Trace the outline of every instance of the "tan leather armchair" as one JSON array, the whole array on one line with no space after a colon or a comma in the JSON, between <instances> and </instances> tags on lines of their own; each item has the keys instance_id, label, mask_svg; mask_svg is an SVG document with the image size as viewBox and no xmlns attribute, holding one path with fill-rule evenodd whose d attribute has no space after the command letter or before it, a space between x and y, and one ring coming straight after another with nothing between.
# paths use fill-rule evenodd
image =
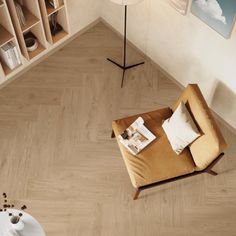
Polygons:
<instances>
[{"instance_id":1,"label":"tan leather armchair","mask_svg":"<svg viewBox=\"0 0 236 236\"><path fill-rule=\"evenodd\" d=\"M172 108L169 107L147 113L139 114L125 118L113 121L112 126L112 137L117 137L140 116L144 119L146 127L158 138L136 156L134 156L117 140L118 144L126 166L132 183L136 190L133 198L134 200L138 198L140 191L152 187L169 182L192 176L206 172L213 175L217 175L218 174L211 169L224 154L223 151L226 147L226 143L215 121L199 88L196 84L188 85ZM192 116L201 134L201 136L196 140L178 156L173 150L162 127L163 120L168 119L176 109L181 102L184 102Z\"/></svg>"}]
</instances>

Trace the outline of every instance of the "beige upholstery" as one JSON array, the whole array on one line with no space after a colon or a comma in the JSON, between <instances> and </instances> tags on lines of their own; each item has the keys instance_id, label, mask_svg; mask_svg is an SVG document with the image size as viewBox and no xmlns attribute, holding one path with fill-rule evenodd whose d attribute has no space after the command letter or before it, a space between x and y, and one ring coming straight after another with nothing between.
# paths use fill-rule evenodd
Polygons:
<instances>
[{"instance_id":1,"label":"beige upholstery","mask_svg":"<svg viewBox=\"0 0 236 236\"><path fill-rule=\"evenodd\" d=\"M189 84L173 107L173 111L177 108L180 102L184 102L191 113L193 118L194 118L200 132L201 132L201 136L190 145L190 150L193 158L196 165L196 170L202 170L206 168L213 160L217 158L220 153L226 148L226 144L224 139L218 127L217 126L215 121L199 88L196 84Z\"/></svg>"},{"instance_id":2,"label":"beige upholstery","mask_svg":"<svg viewBox=\"0 0 236 236\"><path fill-rule=\"evenodd\" d=\"M216 159L226 146L224 139L220 132L202 95L197 85L189 85L185 90L173 107L173 112L182 100L185 103L193 118L201 134L201 136L190 145L190 151L188 147L178 156L172 149L170 144L162 127L162 121L168 118L172 115L172 111L170 108L166 108L155 111L137 115L114 121L113 120L112 127L116 137L119 135L140 116L144 119L146 127L158 138L136 156L134 156L117 140L120 149L130 177L132 183L135 188L141 187L146 185L180 176L204 169Z\"/></svg>"},{"instance_id":3,"label":"beige upholstery","mask_svg":"<svg viewBox=\"0 0 236 236\"><path fill-rule=\"evenodd\" d=\"M139 187L163 180L172 178L178 176L193 172L195 170L195 166L190 153L188 149L185 149L181 155L177 156L175 152L173 151L161 126L163 120L169 118L172 114L171 108L165 108L160 110L152 112L141 114L123 119L117 120L113 122L112 126L116 136L120 134L140 116L144 119L146 127L151 130L153 134L158 138L145 149L140 152L137 156L134 156L118 141L119 146L125 163L132 183L135 188Z\"/></svg>"}]
</instances>

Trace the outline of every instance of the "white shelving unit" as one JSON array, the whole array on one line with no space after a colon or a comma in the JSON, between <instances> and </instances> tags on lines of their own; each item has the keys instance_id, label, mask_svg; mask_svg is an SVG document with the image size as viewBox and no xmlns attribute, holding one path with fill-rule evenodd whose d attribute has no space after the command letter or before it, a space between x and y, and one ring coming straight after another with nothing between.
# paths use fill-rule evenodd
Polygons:
<instances>
[{"instance_id":1,"label":"white shelving unit","mask_svg":"<svg viewBox=\"0 0 236 236\"><path fill-rule=\"evenodd\" d=\"M37 56L44 51L47 47L47 43L42 20L39 4L38 0L23 0L22 3L22 7L23 11L26 21L26 25L22 26L21 25L17 15L17 13L15 5L14 0L7 0L7 2L12 20L20 47L22 55L28 60L30 60ZM24 36L27 32L31 32L35 35L38 40L39 45L37 49L35 51L31 52L27 51L27 48L25 43Z\"/></svg>"},{"instance_id":2,"label":"white shelving unit","mask_svg":"<svg viewBox=\"0 0 236 236\"><path fill-rule=\"evenodd\" d=\"M2 47L6 44L10 42L13 42L16 46L19 53L20 55L20 50L19 46L15 32L10 15L8 7L5 1L6 0L0 0L0 43L0 47ZM11 70L0 58L0 78L6 79L6 77L10 75L13 71L17 69L16 67L14 70ZM22 62L22 58L21 56L21 60Z\"/></svg>"},{"instance_id":3,"label":"white shelving unit","mask_svg":"<svg viewBox=\"0 0 236 236\"><path fill-rule=\"evenodd\" d=\"M0 0L0 48L9 42L13 42L16 46L19 53L22 64L13 70L12 70L0 59L0 84L1 84L8 80L40 58L45 55L58 46L70 37L70 33L67 8L67 0L62 0L60 6L56 9L51 6L47 0ZM23 35L29 32L32 32L38 40L39 45L36 50L29 52L27 49ZM54 35L51 33L50 26L50 19L53 14L57 14L57 21L62 27L61 31ZM21 4L26 21L26 25L21 26L16 10L15 1Z\"/></svg>"}]
</instances>

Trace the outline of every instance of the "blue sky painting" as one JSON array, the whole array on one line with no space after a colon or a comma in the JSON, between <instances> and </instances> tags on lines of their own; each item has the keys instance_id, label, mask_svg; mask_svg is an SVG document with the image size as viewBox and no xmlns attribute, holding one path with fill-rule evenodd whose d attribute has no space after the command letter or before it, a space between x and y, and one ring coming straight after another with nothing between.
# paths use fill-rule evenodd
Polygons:
<instances>
[{"instance_id":1,"label":"blue sky painting","mask_svg":"<svg viewBox=\"0 0 236 236\"><path fill-rule=\"evenodd\" d=\"M236 0L193 0L191 10L194 15L198 17L208 25L218 32L219 33L226 38L229 38L233 27L235 18L236 10Z\"/></svg>"}]
</instances>

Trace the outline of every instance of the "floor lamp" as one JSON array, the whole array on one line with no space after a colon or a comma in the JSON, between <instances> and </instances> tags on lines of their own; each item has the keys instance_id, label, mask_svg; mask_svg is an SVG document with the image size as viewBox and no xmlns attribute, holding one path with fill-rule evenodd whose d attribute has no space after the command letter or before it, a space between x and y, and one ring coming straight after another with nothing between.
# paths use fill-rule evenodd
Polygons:
<instances>
[{"instance_id":1,"label":"floor lamp","mask_svg":"<svg viewBox=\"0 0 236 236\"><path fill-rule=\"evenodd\" d=\"M106 59L111 62L123 70L122 82L121 83L121 89L123 86L125 74L125 71L129 69L133 68L140 65L144 64L144 62L141 62L136 64L130 65L126 65L126 57L127 39L127 6L129 5L133 5L138 3L144 0L109 0L117 4L125 6L124 27L124 44L123 48L124 52L123 59L123 65L120 64L116 62L109 58Z\"/></svg>"}]
</instances>

